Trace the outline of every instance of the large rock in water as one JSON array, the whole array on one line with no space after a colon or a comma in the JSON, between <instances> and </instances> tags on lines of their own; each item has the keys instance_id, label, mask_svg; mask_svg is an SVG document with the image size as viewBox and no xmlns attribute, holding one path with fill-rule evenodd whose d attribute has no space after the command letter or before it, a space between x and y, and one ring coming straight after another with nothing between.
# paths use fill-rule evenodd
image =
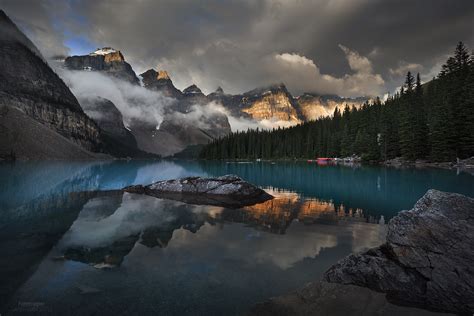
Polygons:
<instances>
[{"instance_id":1,"label":"large rock in water","mask_svg":"<svg viewBox=\"0 0 474 316\"><path fill-rule=\"evenodd\" d=\"M139 185L126 187L123 191L134 193L146 194L152 196L177 200L193 204L201 204L214 205L228 207L240 207L254 204L266 201L274 197L261 189L243 180L239 177L234 175L226 175L221 177L213 178L190 177L179 179L161 181L145 186Z\"/></svg>"},{"instance_id":2,"label":"large rock in water","mask_svg":"<svg viewBox=\"0 0 474 316\"><path fill-rule=\"evenodd\" d=\"M374 290L386 293L389 301L400 304L415 306L432 310L465 314L473 314L474 307L474 199L458 194L429 190L415 205L412 210L401 212L389 222L388 233L386 243L379 247L360 254L350 255L333 266L324 275L326 281L367 287Z\"/></svg>"}]
</instances>

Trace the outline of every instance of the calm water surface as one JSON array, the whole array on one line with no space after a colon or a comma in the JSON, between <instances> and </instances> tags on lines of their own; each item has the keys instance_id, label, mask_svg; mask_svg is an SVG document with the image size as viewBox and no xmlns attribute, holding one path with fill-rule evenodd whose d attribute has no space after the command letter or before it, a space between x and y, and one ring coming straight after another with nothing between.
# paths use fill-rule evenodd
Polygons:
<instances>
[{"instance_id":1,"label":"calm water surface","mask_svg":"<svg viewBox=\"0 0 474 316\"><path fill-rule=\"evenodd\" d=\"M120 161L116 162L55 162L0 164L0 313L5 314L73 314L81 315L104 314L161 314L166 315L201 314L240 314L259 301L293 290L312 280L317 280L328 267L344 256L381 244L386 226L377 224L383 214L386 221L403 209L409 209L430 187L474 196L474 175L452 171L433 169L393 169L374 167L319 167L313 164L260 162L250 163ZM240 209L228 209L212 206L192 205L140 195L96 192L121 188L133 184L146 184L154 181L189 176L217 176L225 174L236 174L277 196L274 200Z\"/></svg>"}]
</instances>

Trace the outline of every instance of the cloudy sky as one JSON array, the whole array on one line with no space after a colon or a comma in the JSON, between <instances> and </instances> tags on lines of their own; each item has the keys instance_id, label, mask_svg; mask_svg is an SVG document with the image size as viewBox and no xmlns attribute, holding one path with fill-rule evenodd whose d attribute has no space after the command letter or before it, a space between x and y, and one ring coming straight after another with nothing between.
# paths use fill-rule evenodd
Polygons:
<instances>
[{"instance_id":1,"label":"cloudy sky","mask_svg":"<svg viewBox=\"0 0 474 316\"><path fill-rule=\"evenodd\" d=\"M191 0L103 0L0 0L0 7L25 31L46 57L61 54L85 54L98 47L109 46L121 50L138 74L150 68L168 70L176 86L181 89L195 82L205 92L211 92L221 85L228 93L238 93L272 83L284 82L292 93L312 92L345 96L380 95L393 91L402 81L405 71L420 72L423 81L432 78L460 40L465 42L470 49L474 49L474 1L470 0L224 0L195 1Z\"/></svg>"}]
</instances>

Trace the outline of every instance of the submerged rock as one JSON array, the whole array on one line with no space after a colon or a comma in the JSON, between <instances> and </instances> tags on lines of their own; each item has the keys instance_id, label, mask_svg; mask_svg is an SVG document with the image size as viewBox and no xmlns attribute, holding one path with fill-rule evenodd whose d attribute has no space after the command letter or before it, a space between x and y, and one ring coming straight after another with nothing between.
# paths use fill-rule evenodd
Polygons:
<instances>
[{"instance_id":1,"label":"submerged rock","mask_svg":"<svg viewBox=\"0 0 474 316\"><path fill-rule=\"evenodd\" d=\"M474 310L474 232L474 199L458 194L429 190L415 205L412 210L401 212L389 222L386 243L379 247L360 254L350 255L333 266L325 273L324 280L331 282L363 286L387 294L387 299L394 303L415 306L432 310L464 314L472 314Z\"/></svg>"},{"instance_id":2,"label":"submerged rock","mask_svg":"<svg viewBox=\"0 0 474 316\"><path fill-rule=\"evenodd\" d=\"M190 177L179 179L161 181L145 186L140 185L125 187L124 192L144 194L161 198L165 198L182 201L186 203L197 204L204 204L228 207L240 207L254 204L266 201L274 197L261 189L243 180L239 177L234 175L226 175L221 177L213 178Z\"/></svg>"},{"instance_id":3,"label":"submerged rock","mask_svg":"<svg viewBox=\"0 0 474 316\"><path fill-rule=\"evenodd\" d=\"M351 285L345 285L323 282L316 282L308 284L303 288L289 294L273 298L254 306L247 315L269 316L298 315L375 315L406 315L421 316L436 315L441 316L442 314L425 311L418 309L393 305L388 302L382 293L378 293L369 289Z\"/></svg>"}]
</instances>

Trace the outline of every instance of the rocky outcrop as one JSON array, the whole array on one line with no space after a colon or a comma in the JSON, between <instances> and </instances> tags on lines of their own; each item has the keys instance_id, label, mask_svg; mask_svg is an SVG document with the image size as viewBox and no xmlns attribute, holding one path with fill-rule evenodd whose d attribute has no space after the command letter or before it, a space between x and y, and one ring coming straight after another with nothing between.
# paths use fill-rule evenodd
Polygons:
<instances>
[{"instance_id":1,"label":"rocky outcrop","mask_svg":"<svg viewBox=\"0 0 474 316\"><path fill-rule=\"evenodd\" d=\"M341 112L343 112L346 106L360 108L365 102L369 101L369 98L362 97L356 98L343 98L338 96L332 95L321 95L306 93L296 98L298 108L301 114L304 121L308 121L315 120L321 117L329 116L333 114L336 108Z\"/></svg>"},{"instance_id":2,"label":"rocky outcrop","mask_svg":"<svg viewBox=\"0 0 474 316\"><path fill-rule=\"evenodd\" d=\"M184 95L187 96L201 95L204 96L200 88L199 88L194 84L192 84L192 85L184 89L183 92Z\"/></svg>"},{"instance_id":3,"label":"rocky outcrop","mask_svg":"<svg viewBox=\"0 0 474 316\"><path fill-rule=\"evenodd\" d=\"M207 96L203 94L199 87L194 84L183 90L183 98L172 107L173 110L183 113L187 113L191 111L193 106L198 105L206 105L211 101ZM210 123L210 120L205 120L209 123ZM222 116L226 116L223 113Z\"/></svg>"},{"instance_id":4,"label":"rocky outcrop","mask_svg":"<svg viewBox=\"0 0 474 316\"><path fill-rule=\"evenodd\" d=\"M136 75L131 66L126 62L124 57L120 51L116 51L110 48L104 48L88 55L74 56L67 57L65 60L65 67L71 70L83 70L104 72L116 78L124 80L134 84L139 84L139 80Z\"/></svg>"},{"instance_id":5,"label":"rocky outcrop","mask_svg":"<svg viewBox=\"0 0 474 316\"><path fill-rule=\"evenodd\" d=\"M51 69L34 46L7 16L4 12L0 11L0 64L0 106L15 107L34 120L76 144L81 146L90 151L100 151L102 144L100 138L100 131L96 124L88 117L84 113L75 97L64 83ZM6 151L14 151L15 143L7 143ZM25 158L36 158L34 156L29 157L27 148L21 152ZM25 138L29 134L22 131L10 131L14 133L21 133Z\"/></svg>"},{"instance_id":6,"label":"rocky outcrop","mask_svg":"<svg viewBox=\"0 0 474 316\"><path fill-rule=\"evenodd\" d=\"M243 180L239 177L234 175L226 175L221 177L213 178L189 177L180 179L161 181L145 186L140 185L125 187L124 191L131 193L145 194L156 197L178 200L188 203L195 204L200 204L215 205L229 207L240 207L254 204L266 201L273 198L272 196L261 189Z\"/></svg>"},{"instance_id":7,"label":"rocky outcrop","mask_svg":"<svg viewBox=\"0 0 474 316\"><path fill-rule=\"evenodd\" d=\"M181 99L183 95L181 91L175 87L167 72L162 70L156 71L154 69L150 69L140 75L142 79L143 84L145 88L155 91L161 92L164 96L173 98L177 99Z\"/></svg>"},{"instance_id":8,"label":"rocky outcrop","mask_svg":"<svg viewBox=\"0 0 474 316\"><path fill-rule=\"evenodd\" d=\"M350 255L333 266L324 275L326 281L367 287L377 291L387 293L387 299L391 302L439 311L471 315L474 311L474 268L472 264L474 260L474 199L458 194L429 190L415 205L412 210L401 212L389 222L388 233L386 243L379 247L360 254Z\"/></svg>"}]
</instances>

